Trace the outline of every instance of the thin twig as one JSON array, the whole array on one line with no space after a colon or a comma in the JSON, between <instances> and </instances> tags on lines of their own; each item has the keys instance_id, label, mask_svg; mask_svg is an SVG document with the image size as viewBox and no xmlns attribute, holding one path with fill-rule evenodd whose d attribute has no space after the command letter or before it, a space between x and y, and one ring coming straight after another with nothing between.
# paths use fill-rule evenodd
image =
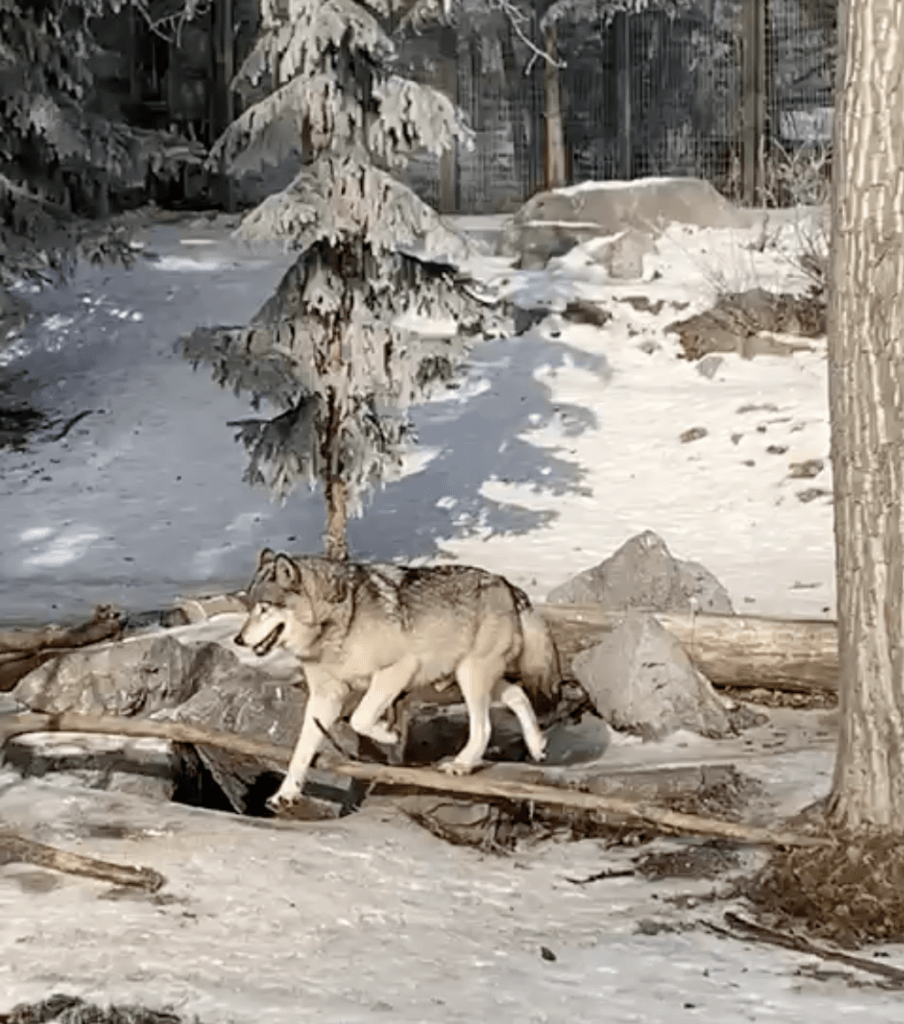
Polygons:
<instances>
[{"instance_id":1,"label":"thin twig","mask_svg":"<svg viewBox=\"0 0 904 1024\"><path fill-rule=\"evenodd\" d=\"M624 877L632 877L636 875L635 869L612 869L595 873L585 878L581 879L566 877L565 880L572 884L581 886L598 881Z\"/></svg>"},{"instance_id":2,"label":"thin twig","mask_svg":"<svg viewBox=\"0 0 904 1024\"><path fill-rule=\"evenodd\" d=\"M561 69L566 68L566 63L555 58L545 50L537 46L527 35L522 26L529 21L529 17L509 0L490 0L491 6L495 6L506 17L519 40L528 48L532 55L523 74L528 75L537 59L542 59L551 65Z\"/></svg>"},{"instance_id":3,"label":"thin twig","mask_svg":"<svg viewBox=\"0 0 904 1024\"><path fill-rule=\"evenodd\" d=\"M56 442L62 440L79 421L92 413L94 410L89 409L83 411L69 419L64 425L61 431L57 434L52 436L50 440Z\"/></svg>"},{"instance_id":4,"label":"thin twig","mask_svg":"<svg viewBox=\"0 0 904 1024\"><path fill-rule=\"evenodd\" d=\"M779 931L746 920L729 910L724 916L726 921L731 927L744 932L750 937L766 943L817 956L823 959L834 960L864 971L881 976L894 983L894 987L904 987L904 971L900 968L859 957L840 951L817 945L805 937ZM719 926L711 922L701 921L707 928L718 934L733 938L738 938L737 933Z\"/></svg>"}]
</instances>

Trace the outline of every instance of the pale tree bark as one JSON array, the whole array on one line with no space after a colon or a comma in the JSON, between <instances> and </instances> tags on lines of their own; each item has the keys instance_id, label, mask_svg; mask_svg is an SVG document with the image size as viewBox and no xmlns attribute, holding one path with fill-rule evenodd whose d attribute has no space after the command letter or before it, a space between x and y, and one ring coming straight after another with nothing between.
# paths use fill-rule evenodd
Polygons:
<instances>
[{"instance_id":1,"label":"pale tree bark","mask_svg":"<svg viewBox=\"0 0 904 1024\"><path fill-rule=\"evenodd\" d=\"M566 185L564 133L561 102L560 70L558 64L557 31L555 25L550 25L544 31L544 49L548 58L544 65L545 129L545 185L548 190Z\"/></svg>"},{"instance_id":2,"label":"pale tree bark","mask_svg":"<svg viewBox=\"0 0 904 1024\"><path fill-rule=\"evenodd\" d=\"M347 510L347 495L345 483L336 476L326 481L325 494L327 509L327 528L325 540L325 556L330 559L344 561L348 559L348 549L346 532L348 515Z\"/></svg>"},{"instance_id":3,"label":"pale tree bark","mask_svg":"<svg viewBox=\"0 0 904 1024\"><path fill-rule=\"evenodd\" d=\"M323 482L327 516L325 540L325 557L339 561L348 561L347 531L348 511L348 491L344 477L341 455L344 407L334 385L327 393L326 429L322 438L322 455L326 473ZM337 317L328 353L328 364L331 375L338 380L343 372L343 341L349 320L352 293L347 293L342 302L343 310Z\"/></svg>"},{"instance_id":4,"label":"pale tree bark","mask_svg":"<svg viewBox=\"0 0 904 1024\"><path fill-rule=\"evenodd\" d=\"M829 807L830 819L844 827L877 826L904 830L904 454L904 4L899 0L846 0L838 15L843 68L838 94L833 165L834 188L829 345L829 383L832 429L838 598L841 733Z\"/></svg>"}]
</instances>

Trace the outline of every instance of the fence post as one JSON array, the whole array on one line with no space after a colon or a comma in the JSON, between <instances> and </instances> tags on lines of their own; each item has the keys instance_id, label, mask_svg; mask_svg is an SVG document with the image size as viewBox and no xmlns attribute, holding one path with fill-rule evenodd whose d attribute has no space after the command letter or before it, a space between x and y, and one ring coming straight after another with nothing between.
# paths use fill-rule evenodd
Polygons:
<instances>
[{"instance_id":1,"label":"fence post","mask_svg":"<svg viewBox=\"0 0 904 1024\"><path fill-rule=\"evenodd\" d=\"M215 25L214 37L215 71L213 88L215 93L216 119L213 124L212 136L216 137L230 125L234 118L234 104L232 88L232 80L234 76L234 47L233 0L220 0L213 9L213 17ZM228 213L234 212L236 206L232 177L227 173L224 160L221 164L220 199Z\"/></svg>"},{"instance_id":2,"label":"fence post","mask_svg":"<svg viewBox=\"0 0 904 1024\"><path fill-rule=\"evenodd\" d=\"M457 106L458 102L458 35L454 26L442 25L439 32L439 83L441 91ZM449 149L442 152L439 158L438 205L440 213L449 214L456 212L458 208L458 173L457 140L453 140L453 144Z\"/></svg>"},{"instance_id":3,"label":"fence post","mask_svg":"<svg viewBox=\"0 0 904 1024\"><path fill-rule=\"evenodd\" d=\"M766 24L767 0L747 0L744 6L742 28L743 50L742 71L742 172L744 201L752 205L757 204L763 184L763 148L766 136L766 75L767 71Z\"/></svg>"},{"instance_id":4,"label":"fence post","mask_svg":"<svg viewBox=\"0 0 904 1024\"><path fill-rule=\"evenodd\" d=\"M544 31L544 50L551 59L544 61L545 134L545 186L548 190L566 185L564 135L562 117L556 28L554 24L549 24Z\"/></svg>"},{"instance_id":5,"label":"fence post","mask_svg":"<svg viewBox=\"0 0 904 1024\"><path fill-rule=\"evenodd\" d=\"M618 176L623 180L630 180L633 176L632 104L630 34L630 15L621 11L614 18L617 105L619 125L618 154Z\"/></svg>"}]
</instances>

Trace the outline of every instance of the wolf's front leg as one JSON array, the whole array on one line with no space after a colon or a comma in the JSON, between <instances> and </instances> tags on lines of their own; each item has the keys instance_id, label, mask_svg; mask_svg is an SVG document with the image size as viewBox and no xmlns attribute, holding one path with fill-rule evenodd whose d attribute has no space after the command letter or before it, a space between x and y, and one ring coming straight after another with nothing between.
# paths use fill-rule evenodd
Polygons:
<instances>
[{"instance_id":1,"label":"wolf's front leg","mask_svg":"<svg viewBox=\"0 0 904 1024\"><path fill-rule=\"evenodd\" d=\"M419 662L416 657L410 656L375 673L372 677L368 688L350 719L351 726L360 735L367 736L379 743L391 745L397 743L401 736L389 727L382 717L394 702L408 687L419 668Z\"/></svg>"},{"instance_id":2,"label":"wolf's front leg","mask_svg":"<svg viewBox=\"0 0 904 1024\"><path fill-rule=\"evenodd\" d=\"M347 689L345 684L316 669L306 671L309 691L302 728L285 777L277 792L266 801L267 807L277 813L288 808L300 798L306 775L320 747L326 731L331 729L341 714Z\"/></svg>"}]
</instances>

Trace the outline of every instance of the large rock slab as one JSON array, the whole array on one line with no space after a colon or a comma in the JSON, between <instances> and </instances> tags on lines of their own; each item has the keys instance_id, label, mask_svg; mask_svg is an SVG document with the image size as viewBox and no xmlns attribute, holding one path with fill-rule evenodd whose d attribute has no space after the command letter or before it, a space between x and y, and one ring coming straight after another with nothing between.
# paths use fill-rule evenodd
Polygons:
<instances>
[{"instance_id":1,"label":"large rock slab","mask_svg":"<svg viewBox=\"0 0 904 1024\"><path fill-rule=\"evenodd\" d=\"M550 257L563 254L575 245L592 239L618 235L628 229L654 237L667 225L675 222L699 227L749 229L761 218L761 214L736 207L717 192L709 182L694 178L647 178L634 181L611 181L591 182L540 193L524 204L502 231L497 249L500 255L521 259L523 268L543 266Z\"/></svg>"},{"instance_id":2,"label":"large rock slab","mask_svg":"<svg viewBox=\"0 0 904 1024\"><path fill-rule=\"evenodd\" d=\"M640 609L656 612L688 613L692 611L714 614L733 614L734 610L728 593L715 577L700 563L675 558L661 538L652 531L646 531L630 539L612 555L596 566L583 572L550 592L546 600L552 604L573 603L594 603L609 611Z\"/></svg>"},{"instance_id":3,"label":"large rock slab","mask_svg":"<svg viewBox=\"0 0 904 1024\"><path fill-rule=\"evenodd\" d=\"M633 733L649 740L660 739L682 728L710 738L721 738L736 732L729 711L706 678L695 669L680 643L651 615L632 611L601 643L577 656L573 663L574 673L603 719L616 729Z\"/></svg>"},{"instance_id":4,"label":"large rock slab","mask_svg":"<svg viewBox=\"0 0 904 1024\"><path fill-rule=\"evenodd\" d=\"M176 706L186 701L203 685L239 664L235 656L218 643L186 644L167 634L150 634L64 653L25 676L12 692L12 697L33 711L51 713L107 714L125 716L148 716L163 708Z\"/></svg>"},{"instance_id":5,"label":"large rock slab","mask_svg":"<svg viewBox=\"0 0 904 1024\"><path fill-rule=\"evenodd\" d=\"M235 660L236 670L232 674L222 671L208 682L183 704L156 713L153 719L179 722L231 733L247 738L284 746L290 753L299 735L307 699L307 689L300 680L297 686L270 679L262 672L255 673ZM262 814L265 800L279 787L284 766L217 747L198 745L196 749L201 761L225 796L231 808L238 813Z\"/></svg>"},{"instance_id":6,"label":"large rock slab","mask_svg":"<svg viewBox=\"0 0 904 1024\"><path fill-rule=\"evenodd\" d=\"M24 677L8 697L18 706L37 712L167 718L280 743L290 749L298 735L306 691L270 677L266 670L245 663L221 641L184 642L169 633L155 633L62 654ZM180 744L113 736L68 736L64 742L52 734L36 734L11 740L7 758L25 775L42 775L53 770L92 788L132 792L164 800L182 798L191 802L220 803L210 791L210 780L200 768L203 764L234 809L243 811L258 803L246 793L256 785L278 786L277 768L244 758L236 767L236 780L230 779L228 752L202 747L196 752Z\"/></svg>"}]
</instances>

